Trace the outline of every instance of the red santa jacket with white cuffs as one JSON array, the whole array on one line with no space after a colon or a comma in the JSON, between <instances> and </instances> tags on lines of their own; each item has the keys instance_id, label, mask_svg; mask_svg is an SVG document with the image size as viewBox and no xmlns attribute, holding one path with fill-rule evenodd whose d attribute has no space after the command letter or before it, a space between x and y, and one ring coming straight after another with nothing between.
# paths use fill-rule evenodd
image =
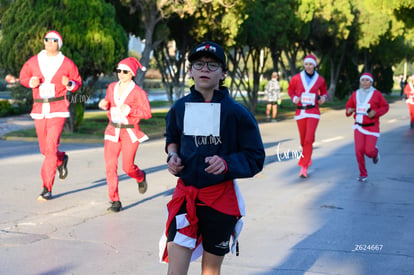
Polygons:
<instances>
[{"instance_id":1,"label":"red santa jacket with white cuffs","mask_svg":"<svg viewBox=\"0 0 414 275\"><path fill-rule=\"evenodd\" d=\"M354 108L355 110L353 116L355 120L355 124L353 125L353 129L356 129L362 133L367 135L380 136L380 125L379 121L381 116L388 112L389 108L389 104L385 99L381 92L372 87L371 87L369 91L364 100L361 100L360 92L361 94L362 92L360 89L356 90L351 96L346 105L346 116L350 116L352 114L348 114L348 108ZM370 109L376 112L376 114L373 118L369 118L367 112Z\"/></svg>"},{"instance_id":2,"label":"red santa jacket with white cuffs","mask_svg":"<svg viewBox=\"0 0 414 275\"><path fill-rule=\"evenodd\" d=\"M152 117L150 106L146 92L137 85L132 80L127 88L119 98L118 93L120 82L113 82L108 86L105 99L109 102L108 107L109 112L108 113L109 123L105 131L105 140L110 140L114 142L118 142L119 136L121 130L126 130L130 136L132 143L137 141L142 142L148 139L148 136L140 130L139 123L140 119L148 119ZM127 128L123 129L117 128L111 125L111 122L122 124L133 124L135 128ZM120 107L124 104L129 105L122 114Z\"/></svg>"},{"instance_id":3,"label":"red santa jacket with white cuffs","mask_svg":"<svg viewBox=\"0 0 414 275\"><path fill-rule=\"evenodd\" d=\"M40 99L64 97L64 100L60 100L46 103L38 102L34 102L31 114L31 118L38 119L60 117L69 117L70 115L68 109L69 103L66 96L67 91L74 92L78 90L82 83L77 67L74 62L59 52L57 56L47 56L44 49L40 53L30 58L22 67L19 78L22 85L29 88L32 88L33 94L33 99ZM37 87L33 87L31 81L33 77L38 77L40 80L40 85ZM62 76L67 76L69 79L70 86L64 86L62 83Z\"/></svg>"},{"instance_id":4,"label":"red santa jacket with white cuffs","mask_svg":"<svg viewBox=\"0 0 414 275\"><path fill-rule=\"evenodd\" d=\"M324 96L328 100L327 87L324 78L315 71L310 83L308 84L305 78L305 71L302 72L293 76L289 84L288 93L292 101L293 101L297 98L301 99L297 105L298 109L296 109L295 118L296 120L310 117L320 119L320 113L318 103L318 96ZM316 107L310 108L308 108L313 105ZM308 109L305 109L307 105Z\"/></svg>"}]
</instances>

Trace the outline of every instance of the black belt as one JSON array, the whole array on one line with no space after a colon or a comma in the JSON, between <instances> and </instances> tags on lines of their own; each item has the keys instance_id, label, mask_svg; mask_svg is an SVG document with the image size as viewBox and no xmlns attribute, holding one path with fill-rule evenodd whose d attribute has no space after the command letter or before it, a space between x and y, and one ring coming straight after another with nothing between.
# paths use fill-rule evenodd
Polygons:
<instances>
[{"instance_id":1,"label":"black belt","mask_svg":"<svg viewBox=\"0 0 414 275\"><path fill-rule=\"evenodd\" d=\"M314 108L317 106L313 105L308 105L310 106L298 106L295 108L300 109L305 109L305 110Z\"/></svg>"},{"instance_id":2,"label":"black belt","mask_svg":"<svg viewBox=\"0 0 414 275\"><path fill-rule=\"evenodd\" d=\"M48 103L57 101L64 100L65 97L63 96L59 97L49 98L46 98L34 99L34 102L39 103Z\"/></svg>"},{"instance_id":3,"label":"black belt","mask_svg":"<svg viewBox=\"0 0 414 275\"><path fill-rule=\"evenodd\" d=\"M115 123L111 121L110 123L113 127L118 128L134 128L134 124L127 124Z\"/></svg>"},{"instance_id":4,"label":"black belt","mask_svg":"<svg viewBox=\"0 0 414 275\"><path fill-rule=\"evenodd\" d=\"M364 124L356 122L357 125L364 127L374 126L376 124L374 123Z\"/></svg>"}]
</instances>

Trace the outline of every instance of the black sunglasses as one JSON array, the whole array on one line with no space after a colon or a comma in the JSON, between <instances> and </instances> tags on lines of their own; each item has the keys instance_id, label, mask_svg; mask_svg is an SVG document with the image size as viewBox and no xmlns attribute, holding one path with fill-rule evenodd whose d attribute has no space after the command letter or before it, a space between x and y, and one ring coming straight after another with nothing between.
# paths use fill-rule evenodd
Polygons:
<instances>
[{"instance_id":1,"label":"black sunglasses","mask_svg":"<svg viewBox=\"0 0 414 275\"><path fill-rule=\"evenodd\" d=\"M127 74L131 71L126 70L116 69L117 74L118 73L122 73L121 72L124 74Z\"/></svg>"},{"instance_id":2,"label":"black sunglasses","mask_svg":"<svg viewBox=\"0 0 414 275\"><path fill-rule=\"evenodd\" d=\"M45 38L44 41L47 42L51 41L55 43L58 43L58 39L56 38Z\"/></svg>"}]
</instances>

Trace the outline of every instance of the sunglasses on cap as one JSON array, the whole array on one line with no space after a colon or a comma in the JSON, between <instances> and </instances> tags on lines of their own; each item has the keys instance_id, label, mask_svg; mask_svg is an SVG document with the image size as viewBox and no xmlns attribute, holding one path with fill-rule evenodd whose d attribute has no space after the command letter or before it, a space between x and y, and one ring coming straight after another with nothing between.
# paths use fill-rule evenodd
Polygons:
<instances>
[{"instance_id":1,"label":"sunglasses on cap","mask_svg":"<svg viewBox=\"0 0 414 275\"><path fill-rule=\"evenodd\" d=\"M122 73L121 72L124 74L127 74L131 71L126 70L116 69L117 74L118 73Z\"/></svg>"},{"instance_id":2,"label":"sunglasses on cap","mask_svg":"<svg viewBox=\"0 0 414 275\"><path fill-rule=\"evenodd\" d=\"M55 43L58 43L58 39L56 38L45 38L44 41L47 42L51 41Z\"/></svg>"}]
</instances>

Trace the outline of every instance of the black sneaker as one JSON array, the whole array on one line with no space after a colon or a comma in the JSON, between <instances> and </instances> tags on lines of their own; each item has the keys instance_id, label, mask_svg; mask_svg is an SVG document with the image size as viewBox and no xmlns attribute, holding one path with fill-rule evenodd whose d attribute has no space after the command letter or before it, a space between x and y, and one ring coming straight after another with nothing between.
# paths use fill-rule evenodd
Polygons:
<instances>
[{"instance_id":1,"label":"black sneaker","mask_svg":"<svg viewBox=\"0 0 414 275\"><path fill-rule=\"evenodd\" d=\"M50 200L52 199L52 195L51 191L47 191L49 190L45 187L44 186L42 191L37 199L38 200Z\"/></svg>"},{"instance_id":2,"label":"black sneaker","mask_svg":"<svg viewBox=\"0 0 414 275\"><path fill-rule=\"evenodd\" d=\"M376 164L379 162L380 158L379 152L376 157L373 158L373 163Z\"/></svg>"},{"instance_id":3,"label":"black sneaker","mask_svg":"<svg viewBox=\"0 0 414 275\"><path fill-rule=\"evenodd\" d=\"M62 181L63 180L67 177L68 173L67 165L68 161L68 155L65 154L63 158L63 160L62 165L58 166L57 169L59 173L59 177Z\"/></svg>"},{"instance_id":4,"label":"black sneaker","mask_svg":"<svg viewBox=\"0 0 414 275\"><path fill-rule=\"evenodd\" d=\"M147 190L146 174L145 171L143 171L144 175L144 179L140 182L136 182L138 183L138 187L139 193L144 194Z\"/></svg>"},{"instance_id":5,"label":"black sneaker","mask_svg":"<svg viewBox=\"0 0 414 275\"><path fill-rule=\"evenodd\" d=\"M106 210L113 212L118 212L122 210L122 205L120 201L113 201L112 203L111 201L111 206Z\"/></svg>"}]
</instances>

